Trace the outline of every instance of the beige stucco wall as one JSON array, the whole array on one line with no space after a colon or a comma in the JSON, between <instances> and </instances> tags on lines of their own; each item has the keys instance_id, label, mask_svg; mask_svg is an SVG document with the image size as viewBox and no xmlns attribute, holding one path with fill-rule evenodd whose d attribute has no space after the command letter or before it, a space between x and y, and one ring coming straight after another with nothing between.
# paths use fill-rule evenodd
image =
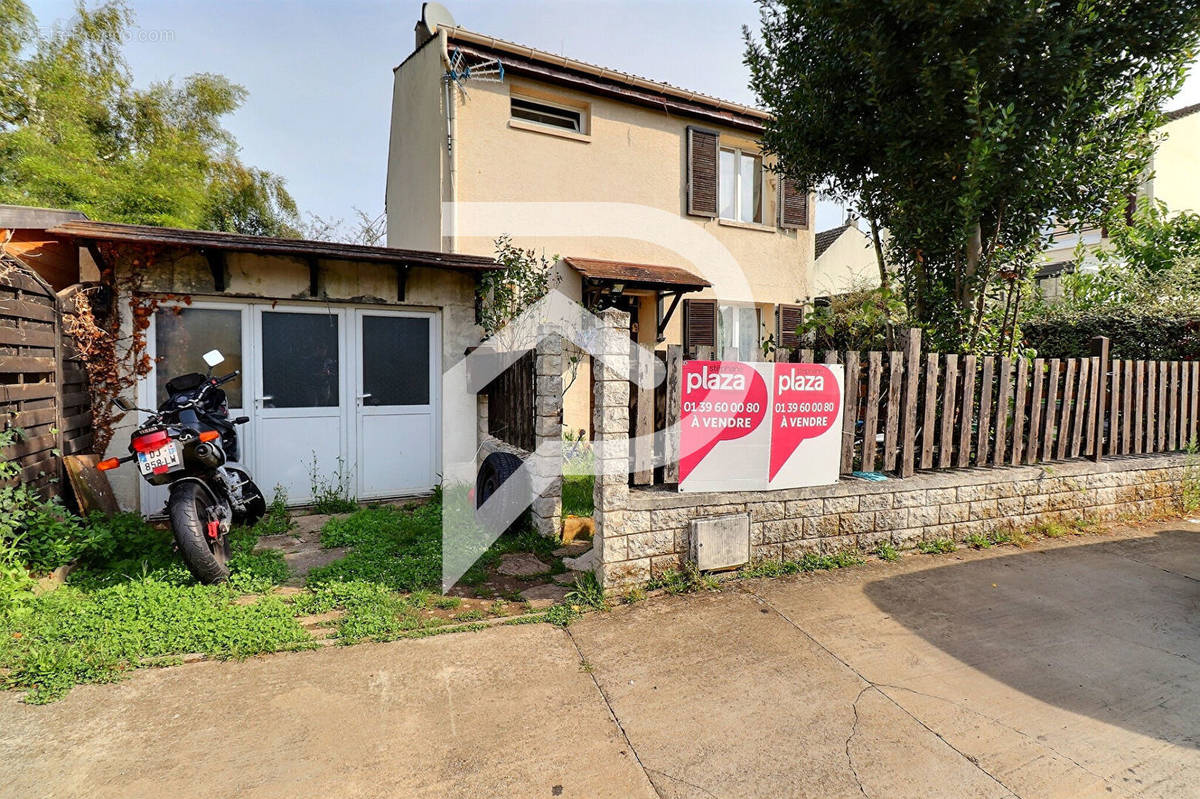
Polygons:
<instances>
[{"instance_id":1,"label":"beige stucco wall","mask_svg":"<svg viewBox=\"0 0 1200 799\"><path fill-rule=\"evenodd\" d=\"M1165 202L1170 211L1200 211L1200 113L1194 113L1166 124L1162 130L1166 137L1158 146L1153 162L1154 175L1150 189L1154 198Z\"/></svg>"},{"instance_id":2,"label":"beige stucco wall","mask_svg":"<svg viewBox=\"0 0 1200 799\"><path fill-rule=\"evenodd\" d=\"M446 129L441 78L444 71L439 41L434 39L395 70L385 197L388 246L410 249L446 251L441 234L442 177L444 168Z\"/></svg>"},{"instance_id":3,"label":"beige stucco wall","mask_svg":"<svg viewBox=\"0 0 1200 799\"><path fill-rule=\"evenodd\" d=\"M813 291L816 296L838 295L853 290L878 287L880 283L877 258L869 235L852 227L846 229L815 261L812 281Z\"/></svg>"},{"instance_id":4,"label":"beige stucco wall","mask_svg":"<svg viewBox=\"0 0 1200 799\"><path fill-rule=\"evenodd\" d=\"M193 254L161 258L146 272L142 287L146 291L187 295L194 300L265 301L285 300L290 304L302 303L316 306L367 305L439 312L443 372L463 359L467 348L478 343L478 330L474 322L474 276L445 270L414 267L409 272L404 303L397 302L397 278L394 266L327 259L318 260L320 298L309 297L309 267L299 259L229 252L226 262L227 291L215 293L207 261ZM443 389L443 452L458 452L465 446L474 447L475 426L461 421L475 419L475 397L458 390ZM108 474L119 503L125 509L138 509L140 478L134 468L110 470ZM134 424L132 414L116 427L106 456L125 456ZM123 332L128 341L130 315L128 297L121 299ZM156 512L158 508L142 508L142 512Z\"/></svg>"},{"instance_id":5,"label":"beige stucco wall","mask_svg":"<svg viewBox=\"0 0 1200 799\"><path fill-rule=\"evenodd\" d=\"M764 226L738 226L686 215L686 130L690 121L656 111L517 78L498 84L479 84L457 110L458 198L459 203L620 203L640 206L646 218L669 217L687 222L686 226L653 225L647 230L632 230L622 222L625 209L615 209L606 225L607 208L580 207L580 227L586 234L554 229L514 236L519 243L543 248L552 253L680 266L718 283L715 265L688 251L716 244L728 251L747 280L754 300L761 302L793 302L807 296L812 247L812 231L788 231L775 227L777 190L776 177L768 172L764 181ZM518 92L588 107L588 136L568 137L510 123L510 90L515 86ZM492 236L463 236L457 240L459 251L483 254L492 252ZM731 128L720 129L722 144L757 150L752 138ZM514 229L526 224L520 208L513 210ZM463 210L458 223L466 229L468 210ZM687 240L692 236L716 241L700 243Z\"/></svg>"}]
</instances>

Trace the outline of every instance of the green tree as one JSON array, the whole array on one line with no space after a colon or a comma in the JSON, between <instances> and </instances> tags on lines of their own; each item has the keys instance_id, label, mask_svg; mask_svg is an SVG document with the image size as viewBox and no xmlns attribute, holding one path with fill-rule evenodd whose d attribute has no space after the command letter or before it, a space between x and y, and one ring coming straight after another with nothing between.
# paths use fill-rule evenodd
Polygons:
<instances>
[{"instance_id":1,"label":"green tree","mask_svg":"<svg viewBox=\"0 0 1200 799\"><path fill-rule=\"evenodd\" d=\"M745 32L752 87L773 118L767 125L763 144L785 174L856 206L876 227L889 231L888 261L914 321L927 329L935 346L951 349L990 347L1012 337L981 329L991 320L1015 318L1008 307L1044 243L1047 219L1095 222L1137 183L1148 162L1163 102L1176 93L1195 51L1200 23L1198 0L950 0L934 3L911 0L761 0L761 40Z\"/></svg>"},{"instance_id":2,"label":"green tree","mask_svg":"<svg viewBox=\"0 0 1200 799\"><path fill-rule=\"evenodd\" d=\"M298 213L281 177L245 164L237 157L237 143L220 121L244 102L246 91L219 74L200 74L136 89L121 50L133 17L120 0L112 0L92 9L79 5L75 16L67 25L40 32L30 11L21 0L0 0L0 202L78 209L100 220L295 237Z\"/></svg>"}]
</instances>

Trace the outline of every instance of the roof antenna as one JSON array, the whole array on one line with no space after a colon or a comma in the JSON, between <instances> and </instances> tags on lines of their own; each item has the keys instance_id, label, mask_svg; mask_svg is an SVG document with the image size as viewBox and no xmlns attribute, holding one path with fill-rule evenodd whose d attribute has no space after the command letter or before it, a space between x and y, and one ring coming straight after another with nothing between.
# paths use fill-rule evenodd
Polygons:
<instances>
[{"instance_id":1,"label":"roof antenna","mask_svg":"<svg viewBox=\"0 0 1200 799\"><path fill-rule=\"evenodd\" d=\"M470 62L460 49L456 48L449 54L449 67L443 77L447 85L454 84L463 98L467 98L468 94L464 84L469 81L494 82L502 82L504 77L504 68L502 62L498 59L476 59Z\"/></svg>"}]
</instances>

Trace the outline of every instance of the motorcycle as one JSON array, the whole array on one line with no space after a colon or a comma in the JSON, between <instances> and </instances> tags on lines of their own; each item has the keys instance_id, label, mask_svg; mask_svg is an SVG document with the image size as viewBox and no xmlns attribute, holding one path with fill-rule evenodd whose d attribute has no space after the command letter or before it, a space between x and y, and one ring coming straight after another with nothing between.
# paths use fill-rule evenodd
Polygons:
<instances>
[{"instance_id":1,"label":"motorcycle","mask_svg":"<svg viewBox=\"0 0 1200 799\"><path fill-rule=\"evenodd\" d=\"M219 387L240 375L237 371L221 377L212 377L212 369L225 360L219 351L213 349L202 356L209 369L206 375L195 372L173 378L166 384L167 398L156 411L140 409L118 398L112 402L124 412L143 411L151 416L132 433L128 457L103 459L97 466L102 472L116 468L121 464L135 460L144 479L152 485L167 485L170 491L166 509L178 551L193 576L203 584L219 583L228 579L231 554L228 533L233 525L252 525L264 515L266 508L265 498L244 467L237 462L238 442L236 427L249 421L245 416L230 420L225 391Z\"/></svg>"}]
</instances>

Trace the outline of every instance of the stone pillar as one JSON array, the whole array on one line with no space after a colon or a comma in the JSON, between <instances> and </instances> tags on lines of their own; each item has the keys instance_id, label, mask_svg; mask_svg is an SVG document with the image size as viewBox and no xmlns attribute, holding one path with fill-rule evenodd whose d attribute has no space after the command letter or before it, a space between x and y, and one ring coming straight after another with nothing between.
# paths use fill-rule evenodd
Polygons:
<instances>
[{"instance_id":1,"label":"stone pillar","mask_svg":"<svg viewBox=\"0 0 1200 799\"><path fill-rule=\"evenodd\" d=\"M563 399L562 358L563 346L560 334L547 332L539 337L535 357L535 452L533 456L534 479L536 485L547 484L533 502L532 512L535 529L543 536L557 538L561 530L562 446L562 419Z\"/></svg>"},{"instance_id":2,"label":"stone pillar","mask_svg":"<svg viewBox=\"0 0 1200 799\"><path fill-rule=\"evenodd\" d=\"M629 561L625 535L625 516L629 498L630 453L629 434L630 361L629 314L615 309L608 309L599 314L602 324L599 334L600 351L593 356L594 386L593 409L593 449L595 456L594 516L596 527L593 545L593 567L600 584L607 590L643 582L650 577L649 558L643 563Z\"/></svg>"}]
</instances>

